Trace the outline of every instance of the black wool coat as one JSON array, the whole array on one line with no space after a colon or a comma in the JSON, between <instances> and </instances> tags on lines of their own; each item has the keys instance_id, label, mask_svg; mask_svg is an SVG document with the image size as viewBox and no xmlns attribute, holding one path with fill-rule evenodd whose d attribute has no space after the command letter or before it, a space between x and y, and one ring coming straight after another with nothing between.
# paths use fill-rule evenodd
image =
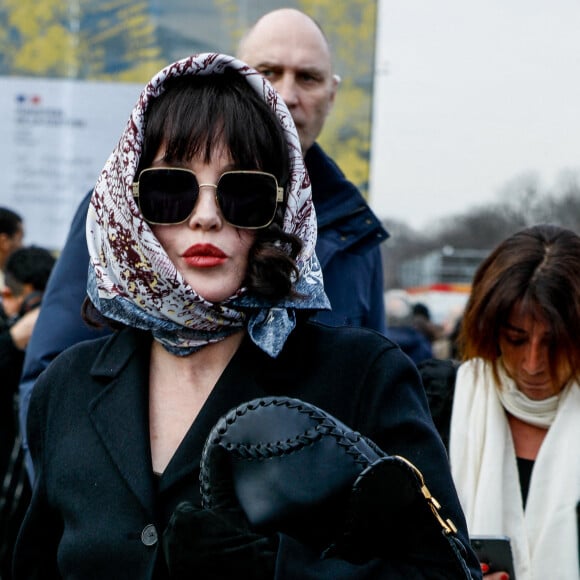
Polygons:
<instances>
[{"instance_id":1,"label":"black wool coat","mask_svg":"<svg viewBox=\"0 0 580 580\"><path fill-rule=\"evenodd\" d=\"M40 377L33 392L28 419L28 437L36 475L32 501L15 550L15 580L42 578L133 580L166 577L159 539L175 507L182 500L199 502L199 462L206 437L217 420L232 407L256 397L284 395L305 400L329 412L350 427L373 439L384 451L405 456L423 472L430 490L442 505L445 515L454 521L465 544L468 533L452 481L444 448L434 427L416 368L394 343L375 331L353 328L333 328L311 322L299 324L276 359L268 357L246 337L216 385L160 479L152 473L148 421L148 373L151 336L129 328L108 337L79 343L62 353ZM277 559L276 578L428 578L431 565L382 561L356 566L337 560L321 560L291 538L281 537ZM468 551L469 563L478 577L478 563Z\"/></svg>"}]
</instances>

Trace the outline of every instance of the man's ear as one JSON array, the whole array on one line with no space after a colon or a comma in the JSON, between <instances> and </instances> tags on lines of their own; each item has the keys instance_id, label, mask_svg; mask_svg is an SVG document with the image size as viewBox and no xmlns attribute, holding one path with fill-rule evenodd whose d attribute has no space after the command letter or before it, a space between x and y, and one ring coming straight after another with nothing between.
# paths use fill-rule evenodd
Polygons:
<instances>
[{"instance_id":1,"label":"man's ear","mask_svg":"<svg viewBox=\"0 0 580 580\"><path fill-rule=\"evenodd\" d=\"M332 110L341 80L341 77L337 74L333 74L331 80L330 96L329 100L328 113Z\"/></svg>"}]
</instances>

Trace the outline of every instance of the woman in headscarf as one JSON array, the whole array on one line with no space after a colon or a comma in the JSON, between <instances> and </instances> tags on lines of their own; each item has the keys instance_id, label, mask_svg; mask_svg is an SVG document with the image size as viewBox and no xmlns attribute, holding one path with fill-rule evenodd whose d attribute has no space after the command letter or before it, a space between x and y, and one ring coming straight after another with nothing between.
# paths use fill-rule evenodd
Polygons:
<instances>
[{"instance_id":1,"label":"woman in headscarf","mask_svg":"<svg viewBox=\"0 0 580 580\"><path fill-rule=\"evenodd\" d=\"M318 552L283 533L263 536L228 519L228 513L205 512L200 505L199 468L203 445L214 423L231 408L257 397L285 394L316 405L376 442L386 453L403 455L420 469L446 515L458 526L458 547L466 543L466 531L440 439L436 434L416 370L395 345L378 333L354 328L332 329L306 320L312 311L329 308L315 251L316 221L298 138L290 113L266 79L243 63L225 55L202 54L179 61L160 71L144 89L118 145L107 162L96 184L87 221L87 239L91 258L85 318L95 323L104 320L118 329L111 337L81 343L64 352L38 381L29 407L28 434L36 477L33 498L16 549L15 578L168 578L172 572L171 553L168 569L161 547L162 534L179 504L186 501L197 508L199 533L184 538L187 553L198 559L191 578L355 578L415 574L417 578L447 577L456 564L440 553L414 557L399 553L387 557L389 531L385 532L385 552L368 561L350 561L347 552ZM463 554L477 576L477 563L468 549Z\"/></svg>"}]
</instances>

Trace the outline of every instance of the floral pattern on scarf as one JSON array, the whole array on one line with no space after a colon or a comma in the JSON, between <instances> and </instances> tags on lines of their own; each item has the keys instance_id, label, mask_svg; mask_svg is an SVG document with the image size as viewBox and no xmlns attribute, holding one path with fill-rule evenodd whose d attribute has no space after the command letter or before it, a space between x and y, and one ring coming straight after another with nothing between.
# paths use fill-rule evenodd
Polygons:
<instances>
[{"instance_id":1,"label":"floral pattern on scarf","mask_svg":"<svg viewBox=\"0 0 580 580\"><path fill-rule=\"evenodd\" d=\"M256 344L271 356L278 355L296 322L295 309L328 309L330 305L324 292L320 265L314 252L316 240L316 220L309 179L305 169L298 136L292 117L279 95L262 75L244 63L231 56L207 53L188 57L168 66L155 75L142 92L118 144L107 161L95 186L87 219L87 241L90 257L88 292L90 299L103 315L133 327L149 330L166 349L178 355L186 355L212 342L216 342L245 327ZM295 287L301 298L284 300L273 304L252 296L242 288L233 296L221 303L212 303L200 296L186 283L141 215L132 195L132 188L143 145L145 113L151 100L163 93L166 80L187 75L221 74L226 69L233 69L245 77L250 86L260 94L276 114L285 132L289 149L291 174L288 186L288 201L284 217L283 230L301 237L303 247L297 259L299 274Z\"/></svg>"}]
</instances>

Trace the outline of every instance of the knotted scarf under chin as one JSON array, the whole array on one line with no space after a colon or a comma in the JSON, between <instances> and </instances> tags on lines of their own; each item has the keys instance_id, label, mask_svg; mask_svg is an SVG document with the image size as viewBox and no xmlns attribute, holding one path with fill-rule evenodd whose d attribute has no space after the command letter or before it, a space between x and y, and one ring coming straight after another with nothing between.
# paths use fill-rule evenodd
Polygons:
<instances>
[{"instance_id":1,"label":"knotted scarf under chin","mask_svg":"<svg viewBox=\"0 0 580 580\"><path fill-rule=\"evenodd\" d=\"M100 312L111 319L131 327L150 331L155 339L163 345L166 350L178 356L186 356L209 344L221 341L245 327L252 341L262 350L274 358L280 353L286 340L296 325L295 299L289 299L270 304L266 300L252 296L243 289L223 303L212 303L205 300L189 288L189 299L177 306L177 296L173 296L174 308L169 309L172 319L165 317L160 309L150 305L146 299L137 295L127 297L116 295L108 297L99 295L95 269L89 268L87 289L90 299ZM320 265L314 254L311 263L312 269L305 270L295 286L298 293L302 295L299 306L303 309L316 309L329 302L319 281L320 275ZM183 280L183 286L189 287ZM181 316L176 315L181 309Z\"/></svg>"}]
</instances>

